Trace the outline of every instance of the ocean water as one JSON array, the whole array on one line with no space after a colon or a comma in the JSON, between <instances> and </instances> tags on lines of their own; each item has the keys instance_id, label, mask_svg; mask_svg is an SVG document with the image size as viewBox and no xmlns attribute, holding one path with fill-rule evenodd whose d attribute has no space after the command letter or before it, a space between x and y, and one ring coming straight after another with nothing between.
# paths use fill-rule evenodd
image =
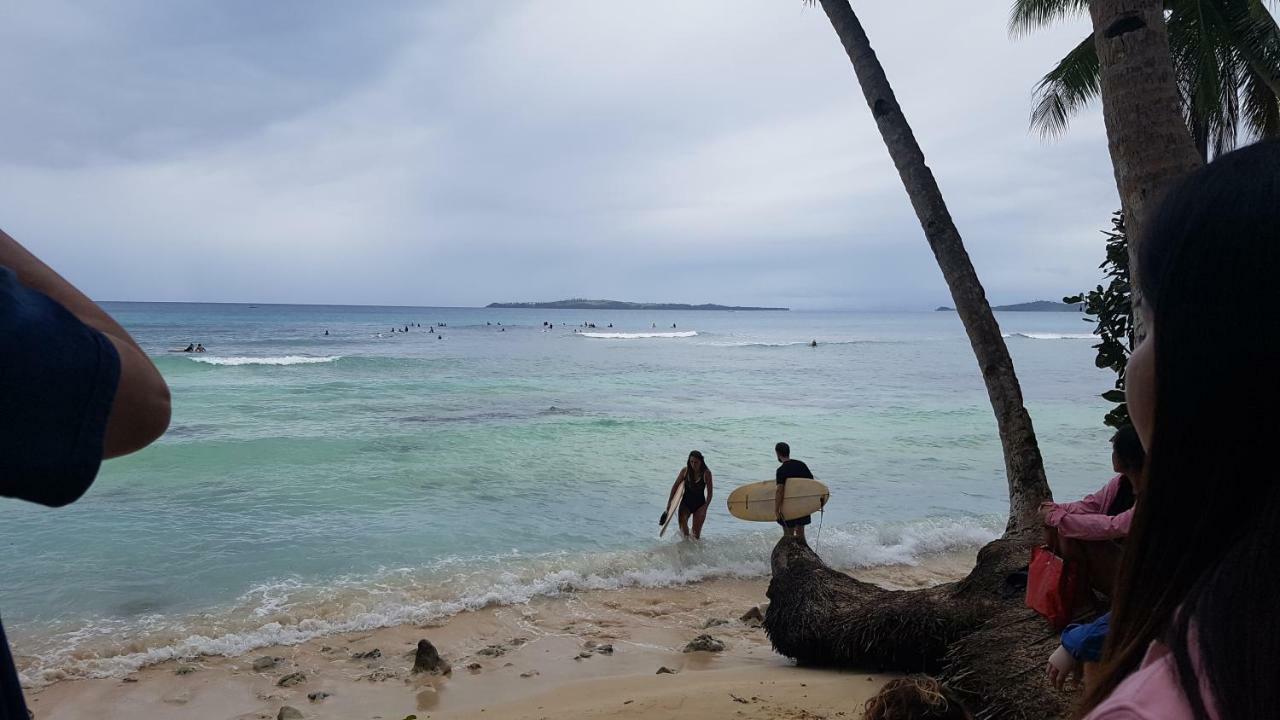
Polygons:
<instances>
[{"instance_id":1,"label":"ocean water","mask_svg":"<svg viewBox=\"0 0 1280 720\"><path fill-rule=\"evenodd\" d=\"M151 662L199 654L233 654L343 631L436 620L464 610L584 589L671 585L727 576L764 576L777 527L734 520L722 503L733 486L774 476L773 443L784 439L832 490L832 501L809 533L828 562L846 568L913 562L929 554L979 546L1002 530L1008 497L994 419L963 329L954 313L543 311L526 310L114 303L106 306L153 356L173 391L174 417L168 435L141 453L106 463L85 499L60 511L0 500L0 605L25 682L34 686L64 678L121 675ZM1039 436L1051 484L1060 497L1077 496L1102 484L1110 474L1104 402L1098 397L1112 378L1094 367L1089 328L1076 313L1004 313L1000 317ZM689 450L701 449L715 477L715 495L701 544L655 537L668 491ZM203 356L171 352L193 341L209 348Z\"/></svg>"}]
</instances>

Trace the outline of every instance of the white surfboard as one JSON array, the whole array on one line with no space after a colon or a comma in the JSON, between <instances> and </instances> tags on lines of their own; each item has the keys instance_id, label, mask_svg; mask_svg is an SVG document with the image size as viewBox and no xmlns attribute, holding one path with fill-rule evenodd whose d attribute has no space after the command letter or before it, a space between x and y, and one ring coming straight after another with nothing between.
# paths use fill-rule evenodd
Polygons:
<instances>
[{"instance_id":1,"label":"white surfboard","mask_svg":"<svg viewBox=\"0 0 1280 720\"><path fill-rule=\"evenodd\" d=\"M777 482L770 480L740 486L732 491L727 498L728 510L733 516L743 520L772 522L778 518L775 509ZM784 519L791 520L810 515L823 509L830 496L830 491L824 484L814 479L802 478L791 478L786 481L782 514Z\"/></svg>"},{"instance_id":2,"label":"white surfboard","mask_svg":"<svg viewBox=\"0 0 1280 720\"><path fill-rule=\"evenodd\" d=\"M680 506L685 490L685 482L680 482L668 505L666 522L662 524L659 534L661 539L674 519L678 516Z\"/></svg>"}]
</instances>

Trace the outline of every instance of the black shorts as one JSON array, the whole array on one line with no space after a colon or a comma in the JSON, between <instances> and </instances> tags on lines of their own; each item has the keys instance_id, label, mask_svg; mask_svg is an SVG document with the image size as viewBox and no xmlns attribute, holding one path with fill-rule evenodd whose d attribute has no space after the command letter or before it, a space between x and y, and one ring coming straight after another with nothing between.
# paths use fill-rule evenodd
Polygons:
<instances>
[{"instance_id":1,"label":"black shorts","mask_svg":"<svg viewBox=\"0 0 1280 720\"><path fill-rule=\"evenodd\" d=\"M778 520L778 524L786 528L791 528L809 525L811 524L811 515L807 515L802 517L791 520Z\"/></svg>"}]
</instances>

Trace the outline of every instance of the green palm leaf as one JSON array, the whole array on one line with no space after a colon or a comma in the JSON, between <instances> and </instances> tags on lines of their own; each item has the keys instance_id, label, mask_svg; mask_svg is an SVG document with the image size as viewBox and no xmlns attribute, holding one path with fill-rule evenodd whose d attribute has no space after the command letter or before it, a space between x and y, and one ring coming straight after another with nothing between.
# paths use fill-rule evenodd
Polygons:
<instances>
[{"instance_id":1,"label":"green palm leaf","mask_svg":"<svg viewBox=\"0 0 1280 720\"><path fill-rule=\"evenodd\" d=\"M1099 62L1093 37L1089 35L1037 84L1034 92L1035 104L1031 117L1031 127L1047 137L1057 136L1066 130L1071 117L1100 94Z\"/></svg>"},{"instance_id":2,"label":"green palm leaf","mask_svg":"<svg viewBox=\"0 0 1280 720\"><path fill-rule=\"evenodd\" d=\"M1250 68L1246 68L1241 84L1242 96L1242 113L1252 139L1259 139L1280 137L1280 98L1258 74Z\"/></svg>"},{"instance_id":3,"label":"green palm leaf","mask_svg":"<svg viewBox=\"0 0 1280 720\"><path fill-rule=\"evenodd\" d=\"M1088 0L1015 0L1009 23L1009 32L1016 36L1028 34L1033 31L1050 25L1058 20L1068 18L1088 10Z\"/></svg>"},{"instance_id":4,"label":"green palm leaf","mask_svg":"<svg viewBox=\"0 0 1280 720\"><path fill-rule=\"evenodd\" d=\"M1275 105L1280 95L1280 28L1267 6L1280 5L1280 0L1166 0L1166 21L1173 64L1186 123L1204 158L1234 149L1241 137L1275 137ZM1047 137L1063 133L1072 117L1100 94L1098 61L1092 35L1072 50L1035 88L1031 127ZM1022 34L1087 10L1089 0L1015 0L1010 19L1010 33Z\"/></svg>"}]
</instances>

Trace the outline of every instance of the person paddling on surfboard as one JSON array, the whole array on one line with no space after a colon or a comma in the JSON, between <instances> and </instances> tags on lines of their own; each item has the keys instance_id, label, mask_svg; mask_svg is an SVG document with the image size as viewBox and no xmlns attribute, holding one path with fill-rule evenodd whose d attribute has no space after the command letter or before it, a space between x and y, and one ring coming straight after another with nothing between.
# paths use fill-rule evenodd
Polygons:
<instances>
[{"instance_id":1,"label":"person paddling on surfboard","mask_svg":"<svg viewBox=\"0 0 1280 720\"><path fill-rule=\"evenodd\" d=\"M713 493L712 472L707 468L702 453L695 450L690 452L686 465L679 473L669 495L668 506L678 489L684 483L684 493L680 504L678 517L682 537L690 538L689 518L693 518L692 539L700 539L701 533ZM659 524L665 524L667 518L664 512Z\"/></svg>"},{"instance_id":2,"label":"person paddling on surfboard","mask_svg":"<svg viewBox=\"0 0 1280 720\"><path fill-rule=\"evenodd\" d=\"M793 478L803 478L814 479L813 475L804 462L790 458L790 449L788 444L784 442L778 442L775 447L777 459L781 464L776 472L776 479L775 512L777 516L777 521L783 528L785 537L795 537L807 545L804 528L811 523L811 516L808 515L790 520L783 519L782 508L785 497L786 480Z\"/></svg>"}]
</instances>

